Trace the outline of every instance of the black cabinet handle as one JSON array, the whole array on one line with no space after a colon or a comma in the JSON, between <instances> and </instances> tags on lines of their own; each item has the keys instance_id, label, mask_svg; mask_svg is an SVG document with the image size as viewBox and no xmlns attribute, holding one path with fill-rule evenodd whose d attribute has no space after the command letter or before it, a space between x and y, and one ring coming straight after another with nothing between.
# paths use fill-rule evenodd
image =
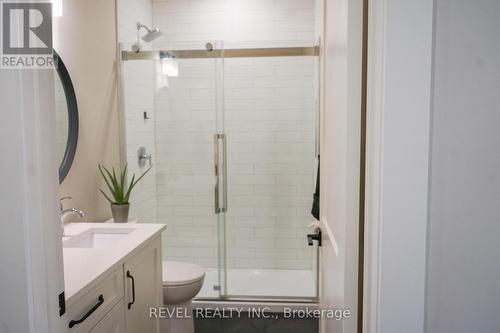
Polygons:
<instances>
[{"instance_id":1,"label":"black cabinet handle","mask_svg":"<svg viewBox=\"0 0 500 333\"><path fill-rule=\"evenodd\" d=\"M132 302L129 302L128 305L128 309L132 308L131 307L135 302L135 282L134 278L131 274L130 271L127 271L126 276L132 280Z\"/></svg>"},{"instance_id":2,"label":"black cabinet handle","mask_svg":"<svg viewBox=\"0 0 500 333\"><path fill-rule=\"evenodd\" d=\"M104 303L104 298L102 294L101 294L98 299L98 301L83 317L79 320L71 320L69 323L69 328L71 328L78 324L82 323L83 322L94 312Z\"/></svg>"}]
</instances>

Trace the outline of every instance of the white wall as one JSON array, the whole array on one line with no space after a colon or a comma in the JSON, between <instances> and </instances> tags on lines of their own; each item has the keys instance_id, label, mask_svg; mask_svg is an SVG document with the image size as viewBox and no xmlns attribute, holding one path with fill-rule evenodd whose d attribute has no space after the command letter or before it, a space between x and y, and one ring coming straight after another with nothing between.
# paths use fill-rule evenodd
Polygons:
<instances>
[{"instance_id":1,"label":"white wall","mask_svg":"<svg viewBox=\"0 0 500 333\"><path fill-rule=\"evenodd\" d=\"M224 72L225 130L228 136L228 175L229 211L227 215L227 239L229 268L242 268L312 269L311 252L305 240L310 216L314 180L315 80L314 59L302 57L286 58L270 58L224 59ZM157 117L159 220L171 226L165 241L167 258L196 262L208 267L217 267L217 220L213 213L213 171L212 140L216 129L215 98L217 67L212 60L180 60L180 78L170 78L170 88L157 92L155 103ZM153 6L153 22L166 36L154 43L156 48L191 48L202 49L208 40L223 40L226 47L308 45L314 45L314 1L154 1Z\"/></svg>"},{"instance_id":2,"label":"white wall","mask_svg":"<svg viewBox=\"0 0 500 333\"><path fill-rule=\"evenodd\" d=\"M425 332L434 333L474 331L488 333L498 332L500 328L500 252L498 248L500 237L500 194L499 190L500 184L500 135L498 129L500 122L500 111L498 93L500 82L500 42L497 35L500 30L500 2L487 0L467 1L437 0L436 12L434 87L432 141L432 153L430 195L429 238L426 313L427 318Z\"/></svg>"},{"instance_id":3,"label":"white wall","mask_svg":"<svg viewBox=\"0 0 500 333\"><path fill-rule=\"evenodd\" d=\"M121 140L125 147L126 156L125 160L128 164L128 175L130 180L133 172L137 176L147 169L148 161L142 169L138 164L138 156L137 152L140 147L145 147L148 154L152 154L153 158L152 162L153 167L149 172L135 188L132 193L130 200L131 204L129 219L137 218L146 223L158 223L157 216L156 176L155 133L154 88L154 64L150 61L127 61L121 63L121 109L124 127ZM152 27L152 4L150 0L117 0L117 19L118 41L123 50L130 50L131 45L136 42L137 38L136 22L140 22L148 26ZM151 49L151 44L142 43L143 50ZM145 111L150 119L146 120L142 115ZM145 34L145 30L141 30L141 35Z\"/></svg>"},{"instance_id":4,"label":"white wall","mask_svg":"<svg viewBox=\"0 0 500 333\"><path fill-rule=\"evenodd\" d=\"M115 0L64 0L63 17L53 18L54 47L66 65L74 86L79 110L79 134L77 150L72 166L66 178L60 187L60 196L73 196L73 202L65 202L66 207L76 207L86 212L86 221L104 221L111 217L110 205L98 190L106 186L98 171L98 164L120 166L120 153L119 120L117 92L116 41ZM79 217L68 217L76 220Z\"/></svg>"}]
</instances>

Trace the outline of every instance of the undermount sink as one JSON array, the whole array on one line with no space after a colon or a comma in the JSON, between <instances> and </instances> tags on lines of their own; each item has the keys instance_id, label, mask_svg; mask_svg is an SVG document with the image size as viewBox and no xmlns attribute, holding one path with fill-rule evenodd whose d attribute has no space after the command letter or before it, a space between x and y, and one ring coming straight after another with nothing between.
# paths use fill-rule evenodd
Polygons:
<instances>
[{"instance_id":1,"label":"undermount sink","mask_svg":"<svg viewBox=\"0 0 500 333\"><path fill-rule=\"evenodd\" d=\"M131 228L92 228L80 234L71 237L67 240L63 241L63 248L105 248L111 246L115 243L123 239L127 235L135 230Z\"/></svg>"}]
</instances>

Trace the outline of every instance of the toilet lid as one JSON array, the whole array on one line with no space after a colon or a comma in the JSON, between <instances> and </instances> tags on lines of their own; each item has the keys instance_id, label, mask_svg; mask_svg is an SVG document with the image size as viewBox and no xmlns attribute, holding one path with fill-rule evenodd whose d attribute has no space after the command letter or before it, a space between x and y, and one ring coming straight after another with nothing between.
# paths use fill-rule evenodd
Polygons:
<instances>
[{"instance_id":1,"label":"toilet lid","mask_svg":"<svg viewBox=\"0 0 500 333\"><path fill-rule=\"evenodd\" d=\"M168 285L172 286L177 285L183 285L199 281L199 280L204 278L205 272L201 266L189 263L168 261L164 261L162 264L163 280L163 285Z\"/></svg>"}]
</instances>

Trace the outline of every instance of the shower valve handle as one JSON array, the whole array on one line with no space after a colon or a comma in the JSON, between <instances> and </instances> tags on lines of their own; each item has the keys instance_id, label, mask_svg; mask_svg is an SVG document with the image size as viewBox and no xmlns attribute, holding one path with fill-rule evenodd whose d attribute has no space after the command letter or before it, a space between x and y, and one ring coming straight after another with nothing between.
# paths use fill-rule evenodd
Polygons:
<instances>
[{"instance_id":1,"label":"shower valve handle","mask_svg":"<svg viewBox=\"0 0 500 333\"><path fill-rule=\"evenodd\" d=\"M151 154L147 153L146 148L144 147L140 147L138 150L138 163L139 167L143 167L146 165L146 161L148 161L150 167L152 164L152 158Z\"/></svg>"}]
</instances>

